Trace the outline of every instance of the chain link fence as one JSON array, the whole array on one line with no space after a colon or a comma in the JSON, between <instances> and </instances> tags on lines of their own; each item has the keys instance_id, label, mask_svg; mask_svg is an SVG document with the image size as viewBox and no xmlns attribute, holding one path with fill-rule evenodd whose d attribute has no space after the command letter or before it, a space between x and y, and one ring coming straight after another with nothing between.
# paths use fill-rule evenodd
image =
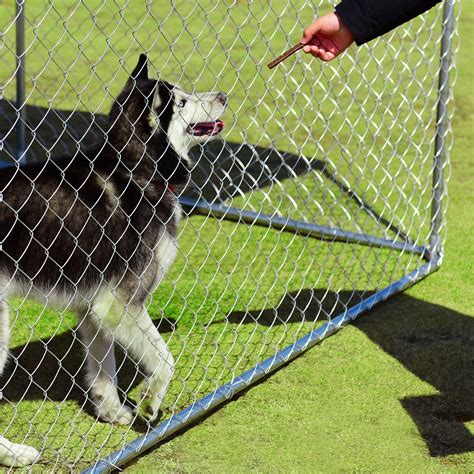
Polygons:
<instances>
[{"instance_id":1,"label":"chain link fence","mask_svg":"<svg viewBox=\"0 0 474 474\"><path fill-rule=\"evenodd\" d=\"M144 402L140 386L151 374L143 365L146 352L163 343L160 370L174 358L174 371L156 424L126 409L121 424L99 420L97 400L90 396L85 354L99 344L103 356L91 359L100 374L114 350L96 323L96 333L81 337L73 302L62 299L60 307L50 304L54 282L46 288L27 272L22 275L23 294L2 299L2 361L10 335L10 356L0 383L3 394L0 422L3 444L11 442L35 447L42 456L32 470L110 470L142 452L341 327L362 312L434 271L441 263L445 233L446 180L450 141L450 107L454 65L451 42L456 39L457 2L450 0L387 35L326 65L299 53L270 72L264 65L296 42L312 17L332 9L333 2L286 1L113 2L108 0L22 1L0 0L0 90L2 263L2 291L9 295L28 253L8 255L9 223L29 219L21 231L33 240L46 215L28 215L28 202L41 192L35 187L44 166L66 155L73 165L84 149L106 136L108 110L124 86L141 53L148 54L149 75L193 92L219 90L228 93L224 139L194 147L191 180L186 188L170 191L178 195L184 214L177 231L177 256L158 288L146 299L146 309L163 339L143 339L144 351L140 357L112 333L115 344L115 370L121 406L133 409ZM23 205L13 210L7 201L13 180L30 189ZM68 262L58 263L57 274L64 275L66 265L76 265L74 252ZM50 245L64 229L51 226ZM49 210L55 193L43 199ZM39 249L47 261L49 246ZM100 279L96 281L97 292L104 284ZM91 216L96 203L87 204ZM80 239L81 228L73 237Z\"/></svg>"}]
</instances>

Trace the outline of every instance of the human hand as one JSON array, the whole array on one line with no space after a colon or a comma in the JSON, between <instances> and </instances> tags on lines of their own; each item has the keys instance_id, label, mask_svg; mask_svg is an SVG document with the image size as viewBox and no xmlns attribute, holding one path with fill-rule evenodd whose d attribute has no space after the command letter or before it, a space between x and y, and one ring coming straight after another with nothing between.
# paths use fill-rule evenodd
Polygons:
<instances>
[{"instance_id":1,"label":"human hand","mask_svg":"<svg viewBox=\"0 0 474 474\"><path fill-rule=\"evenodd\" d=\"M338 14L334 13L329 13L319 18L312 24L304 30L304 34L300 42L305 45L303 51L312 55L324 61L330 61L339 55L353 43L354 37L349 29L342 20Z\"/></svg>"}]
</instances>

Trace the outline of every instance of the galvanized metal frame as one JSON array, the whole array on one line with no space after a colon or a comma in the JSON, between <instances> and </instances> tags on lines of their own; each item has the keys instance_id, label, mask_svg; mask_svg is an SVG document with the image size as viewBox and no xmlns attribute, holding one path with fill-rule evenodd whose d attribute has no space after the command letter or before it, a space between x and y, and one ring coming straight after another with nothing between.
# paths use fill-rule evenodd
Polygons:
<instances>
[{"instance_id":1,"label":"galvanized metal frame","mask_svg":"<svg viewBox=\"0 0 474 474\"><path fill-rule=\"evenodd\" d=\"M390 240L375 236L322 226L311 223L234 208L201 200L182 197L181 203L185 211L246 224L258 225L315 238L396 250L421 255L427 261L422 266L368 297L310 333L199 400L192 405L164 421L144 435L137 438L109 456L96 462L84 473L104 473L119 467L146 450L161 442L178 430L188 426L211 410L270 373L352 321L359 315L392 296L411 286L439 268L442 262L443 254L441 232L443 225L444 170L446 165L446 137L448 118L448 103L450 90L449 75L451 59L454 0L446 0L444 4L443 17L435 140L431 210L431 229L428 247L414 245L410 240L399 234L399 240ZM22 161L26 149L25 136L26 113L25 106L25 0L16 0L17 93L16 100L17 113L16 136L17 160Z\"/></svg>"},{"instance_id":2,"label":"galvanized metal frame","mask_svg":"<svg viewBox=\"0 0 474 474\"><path fill-rule=\"evenodd\" d=\"M16 0L16 19L15 23L16 29L16 55L17 59L16 82L16 104L17 112L16 135L16 143L17 153L16 158L18 162L22 162L26 148L26 140L25 136L26 124L26 113L25 82L25 0Z\"/></svg>"}]
</instances>

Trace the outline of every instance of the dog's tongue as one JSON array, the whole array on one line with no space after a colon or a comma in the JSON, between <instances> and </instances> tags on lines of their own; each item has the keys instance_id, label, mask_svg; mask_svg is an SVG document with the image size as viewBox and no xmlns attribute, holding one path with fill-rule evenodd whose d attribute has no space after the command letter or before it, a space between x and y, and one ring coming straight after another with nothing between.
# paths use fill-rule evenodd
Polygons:
<instances>
[{"instance_id":1,"label":"dog's tongue","mask_svg":"<svg viewBox=\"0 0 474 474\"><path fill-rule=\"evenodd\" d=\"M212 122L202 122L190 125L188 128L191 134L198 136L202 136L207 135L211 136L219 134L223 130L224 126L223 122L219 120Z\"/></svg>"}]
</instances>

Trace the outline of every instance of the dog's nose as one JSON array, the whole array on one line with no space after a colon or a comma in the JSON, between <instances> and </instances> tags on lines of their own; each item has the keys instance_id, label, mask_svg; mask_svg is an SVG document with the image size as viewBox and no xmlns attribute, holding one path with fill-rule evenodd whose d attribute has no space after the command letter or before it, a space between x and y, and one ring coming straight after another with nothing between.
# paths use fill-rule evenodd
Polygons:
<instances>
[{"instance_id":1,"label":"dog's nose","mask_svg":"<svg viewBox=\"0 0 474 474\"><path fill-rule=\"evenodd\" d=\"M217 100L222 103L222 105L226 106L228 99L227 93L226 95L224 92L219 92L217 95Z\"/></svg>"}]
</instances>

